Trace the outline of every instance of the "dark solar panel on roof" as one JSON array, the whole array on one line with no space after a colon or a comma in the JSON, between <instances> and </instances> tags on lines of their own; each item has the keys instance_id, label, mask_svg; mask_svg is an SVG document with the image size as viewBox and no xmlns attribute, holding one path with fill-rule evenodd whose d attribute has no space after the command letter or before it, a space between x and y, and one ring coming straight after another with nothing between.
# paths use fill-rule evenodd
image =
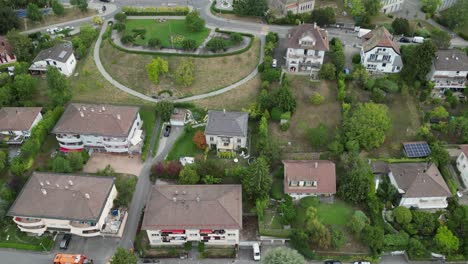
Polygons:
<instances>
[{"instance_id":1,"label":"dark solar panel on roof","mask_svg":"<svg viewBox=\"0 0 468 264\"><path fill-rule=\"evenodd\" d=\"M408 143L404 143L404 151L407 157L411 158L415 158L426 157L430 155L431 151L427 142L412 142Z\"/></svg>"}]
</instances>

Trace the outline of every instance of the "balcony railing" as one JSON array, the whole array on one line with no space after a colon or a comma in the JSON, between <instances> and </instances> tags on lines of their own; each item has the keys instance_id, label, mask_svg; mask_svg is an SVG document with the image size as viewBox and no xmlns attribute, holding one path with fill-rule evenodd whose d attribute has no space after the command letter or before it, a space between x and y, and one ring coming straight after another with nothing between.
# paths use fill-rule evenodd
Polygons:
<instances>
[{"instance_id":1,"label":"balcony railing","mask_svg":"<svg viewBox=\"0 0 468 264\"><path fill-rule=\"evenodd\" d=\"M16 223L21 224L38 223L42 221L42 219L38 218L27 218L19 217L15 217L14 220Z\"/></svg>"},{"instance_id":2,"label":"balcony railing","mask_svg":"<svg viewBox=\"0 0 468 264\"><path fill-rule=\"evenodd\" d=\"M96 225L97 224L93 223L92 224L88 222L76 221L70 221L70 225L73 227L78 228L84 228L95 227Z\"/></svg>"}]
</instances>

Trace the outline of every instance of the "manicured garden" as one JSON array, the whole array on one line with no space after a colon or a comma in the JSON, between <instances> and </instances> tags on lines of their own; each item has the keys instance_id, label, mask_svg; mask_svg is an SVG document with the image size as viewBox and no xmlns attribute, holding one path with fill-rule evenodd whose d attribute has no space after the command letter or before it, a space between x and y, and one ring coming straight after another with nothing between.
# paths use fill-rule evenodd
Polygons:
<instances>
[{"instance_id":1,"label":"manicured garden","mask_svg":"<svg viewBox=\"0 0 468 264\"><path fill-rule=\"evenodd\" d=\"M200 127L195 129L185 129L184 131L177 140L174 144L171 150L167 156L165 160L179 160L180 157L188 156L189 157L194 157L199 154L203 154L202 150L198 149L196 145L193 142L193 138L197 130L203 131L205 127Z\"/></svg>"},{"instance_id":2,"label":"manicured garden","mask_svg":"<svg viewBox=\"0 0 468 264\"><path fill-rule=\"evenodd\" d=\"M53 240L51 235L44 235L40 237L33 236L29 236L25 233L19 230L14 223L10 223L0 230L0 248L9 248L25 250L40 251L50 251L54 244L54 240Z\"/></svg>"},{"instance_id":3,"label":"manicured garden","mask_svg":"<svg viewBox=\"0 0 468 264\"><path fill-rule=\"evenodd\" d=\"M172 48L182 48L182 41L186 39L196 40L197 46L201 45L210 33L210 29L205 28L199 32L190 31L186 25L184 20L174 20L170 19L163 22L152 19L128 19L125 24L126 25L125 34L132 35L140 30L144 30L145 33L135 38L134 44L146 46L148 44L148 40L155 38L161 40L161 47Z\"/></svg>"}]
</instances>

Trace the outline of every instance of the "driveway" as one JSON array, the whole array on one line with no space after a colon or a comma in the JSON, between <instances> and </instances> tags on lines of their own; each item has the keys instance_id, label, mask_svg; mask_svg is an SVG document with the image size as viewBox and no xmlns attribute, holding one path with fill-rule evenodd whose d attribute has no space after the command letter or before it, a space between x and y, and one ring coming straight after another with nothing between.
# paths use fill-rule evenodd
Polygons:
<instances>
[{"instance_id":1,"label":"driveway","mask_svg":"<svg viewBox=\"0 0 468 264\"><path fill-rule=\"evenodd\" d=\"M89 258L94 260L95 263L105 263L107 259L111 257L119 241L119 238L109 237L98 237L86 238L73 235L67 250L59 250L59 244L62 238L63 234L57 235L57 237L55 246L51 253L54 255L56 253L80 253L85 255Z\"/></svg>"},{"instance_id":2,"label":"driveway","mask_svg":"<svg viewBox=\"0 0 468 264\"><path fill-rule=\"evenodd\" d=\"M184 127L178 126L173 126L172 125L171 130L169 137L164 137L162 131L160 134L158 149L156 156L160 156L164 159L170 151L171 150L173 145L182 133L184 129ZM162 127L163 130L165 126L165 123Z\"/></svg>"},{"instance_id":3,"label":"driveway","mask_svg":"<svg viewBox=\"0 0 468 264\"><path fill-rule=\"evenodd\" d=\"M85 166L84 165L83 171L89 173L95 173L99 170L103 170L107 165L111 165L111 166L116 172L121 173L130 174L138 176L142 170L143 166L140 155L132 155L134 156L118 154L102 153L93 153Z\"/></svg>"}]
</instances>

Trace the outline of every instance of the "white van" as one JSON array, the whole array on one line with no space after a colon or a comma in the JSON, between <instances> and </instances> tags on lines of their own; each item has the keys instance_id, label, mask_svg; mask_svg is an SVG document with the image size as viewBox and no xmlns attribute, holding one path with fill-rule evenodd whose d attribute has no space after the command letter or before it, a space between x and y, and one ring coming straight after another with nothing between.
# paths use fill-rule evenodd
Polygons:
<instances>
[{"instance_id":1,"label":"white van","mask_svg":"<svg viewBox=\"0 0 468 264\"><path fill-rule=\"evenodd\" d=\"M412 42L417 43L423 43L424 41L424 37L417 36L413 38Z\"/></svg>"},{"instance_id":2,"label":"white van","mask_svg":"<svg viewBox=\"0 0 468 264\"><path fill-rule=\"evenodd\" d=\"M258 243L254 243L252 246L253 250L253 259L256 261L260 261L261 256L259 244Z\"/></svg>"}]
</instances>

